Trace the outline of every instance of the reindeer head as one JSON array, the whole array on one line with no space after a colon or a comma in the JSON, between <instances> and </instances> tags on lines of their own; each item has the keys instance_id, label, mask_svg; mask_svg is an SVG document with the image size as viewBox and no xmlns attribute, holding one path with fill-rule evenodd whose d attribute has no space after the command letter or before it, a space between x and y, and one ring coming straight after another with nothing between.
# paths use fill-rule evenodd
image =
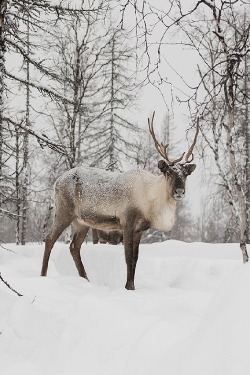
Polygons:
<instances>
[{"instance_id":1,"label":"reindeer head","mask_svg":"<svg viewBox=\"0 0 250 375\"><path fill-rule=\"evenodd\" d=\"M171 189L172 197L176 200L180 200L184 197L185 193L185 185L187 176L191 174L195 170L196 166L195 164L191 164L193 160L193 150L196 143L199 130L199 117L197 120L197 125L196 132L193 143L191 145L187 153L184 152L180 158L170 161L167 154L167 150L168 146L158 142L155 135L153 127L154 113L153 114L151 121L148 119L149 130L152 137L154 141L156 148L159 153L164 159L158 162L158 167L165 177L170 185ZM184 156L185 155L184 162L181 162Z\"/></svg>"}]
</instances>

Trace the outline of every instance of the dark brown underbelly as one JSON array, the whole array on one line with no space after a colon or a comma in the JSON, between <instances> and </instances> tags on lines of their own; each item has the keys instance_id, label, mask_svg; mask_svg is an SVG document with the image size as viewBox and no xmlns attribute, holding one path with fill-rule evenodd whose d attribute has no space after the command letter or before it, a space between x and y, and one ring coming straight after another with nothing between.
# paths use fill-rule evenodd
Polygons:
<instances>
[{"instance_id":1,"label":"dark brown underbelly","mask_svg":"<svg viewBox=\"0 0 250 375\"><path fill-rule=\"evenodd\" d=\"M81 215L81 218L77 218L77 222L83 225L90 226L88 227L99 229L104 229L108 230L117 229L122 229L122 227L120 221L116 216L110 215L106 215L90 213L85 213Z\"/></svg>"}]
</instances>

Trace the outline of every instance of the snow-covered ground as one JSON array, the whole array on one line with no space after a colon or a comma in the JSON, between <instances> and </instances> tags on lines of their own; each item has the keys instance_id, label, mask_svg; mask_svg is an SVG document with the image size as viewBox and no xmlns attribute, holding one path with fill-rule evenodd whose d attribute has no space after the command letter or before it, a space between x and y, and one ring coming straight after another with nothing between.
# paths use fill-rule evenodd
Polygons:
<instances>
[{"instance_id":1,"label":"snow-covered ground","mask_svg":"<svg viewBox=\"0 0 250 375\"><path fill-rule=\"evenodd\" d=\"M55 245L49 265L48 277L39 277L43 253L43 245L33 244L25 246L6 245L7 250L0 248L0 271L3 278L25 297L18 297L0 281L0 375L66 375L73 374L108 375L250 375L250 264L243 265L238 244L188 244L176 241L167 241L159 244L141 245L135 283L136 291L124 290L126 269L122 245L83 245L82 255L90 283L79 277L74 267L67 245L59 243Z\"/></svg>"}]
</instances>

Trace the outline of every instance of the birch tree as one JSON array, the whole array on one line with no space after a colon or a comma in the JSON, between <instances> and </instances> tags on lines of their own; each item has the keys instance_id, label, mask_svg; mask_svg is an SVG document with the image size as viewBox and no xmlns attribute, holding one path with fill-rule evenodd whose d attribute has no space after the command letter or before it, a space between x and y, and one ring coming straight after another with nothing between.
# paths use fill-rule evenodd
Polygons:
<instances>
[{"instance_id":1,"label":"birch tree","mask_svg":"<svg viewBox=\"0 0 250 375\"><path fill-rule=\"evenodd\" d=\"M221 13L224 9L218 9L213 6L211 8L215 22L214 41L218 43L219 47L217 58L210 62L210 72L201 73L202 83L206 91L206 94L203 113L206 119L210 113L210 120L212 115L212 126L213 142L210 142L209 133L204 135L215 157L215 161L218 168L220 177L222 180L238 222L240 237L240 245L242 252L244 262L248 261L246 245L247 237L247 228L249 224L249 216L247 204L246 177L246 165L248 164L247 143L247 133L242 137L240 118L238 109L246 100L246 95L243 95L243 102L240 95L241 90L240 85L241 76L247 77L244 64L244 60L250 51L248 47L250 22L247 24L244 30L241 27L241 18L237 17L237 13L230 7L227 8L227 17L223 22L221 19ZM214 77L213 84L209 83L210 77ZM210 51L211 57L214 51Z\"/></svg>"},{"instance_id":2,"label":"birch tree","mask_svg":"<svg viewBox=\"0 0 250 375\"><path fill-rule=\"evenodd\" d=\"M239 240L244 262L248 261L246 242L246 235L249 224L245 183L245 175L240 174L242 159L237 156L238 144L237 129L238 101L241 96L239 86L241 74L244 69L244 59L250 54L249 41L249 21L245 23L244 31L242 27L243 16L241 12L241 26L238 21L237 12L247 9L244 0L226 1L216 1L200 0L191 4L184 1L171 1L161 8L157 7L151 2L143 2L135 0L131 2L124 2L122 10L124 17L128 8L133 5L136 16L136 29L144 48L144 52L147 59L146 64L147 77L150 82L156 75L161 83L171 84L169 78L163 75L162 61L168 57L164 55L163 48L172 43L190 48L196 53L196 60L199 65L200 80L188 84L188 77L178 76L186 84L187 96L178 101L186 103L193 117L198 113L201 118L201 127L203 136L209 141L210 134L203 118L206 119L208 108L213 119L214 126L215 143L211 145L218 170L228 195L228 200L237 218L239 231ZM216 45L216 61L208 60L208 51L206 43L206 33L211 36L210 40ZM153 34L156 29L160 33L157 43L151 43ZM216 112L214 107L220 102L220 106ZM152 55L152 51L157 52L155 59ZM243 161L246 163L245 152ZM243 73L244 77L248 76Z\"/></svg>"}]
</instances>

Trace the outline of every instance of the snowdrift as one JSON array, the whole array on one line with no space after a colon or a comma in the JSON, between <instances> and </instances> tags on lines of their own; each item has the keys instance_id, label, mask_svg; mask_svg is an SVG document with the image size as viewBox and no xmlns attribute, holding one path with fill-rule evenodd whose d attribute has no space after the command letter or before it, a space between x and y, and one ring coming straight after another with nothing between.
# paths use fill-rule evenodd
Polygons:
<instances>
[{"instance_id":1,"label":"snowdrift","mask_svg":"<svg viewBox=\"0 0 250 375\"><path fill-rule=\"evenodd\" d=\"M25 246L6 245L0 252L0 271L3 278L24 296L19 298L4 285L0 282L0 375L41 375L65 375L71 373L85 372L91 375L145 375L149 374L188 375L222 375L249 374L250 364L249 348L250 344L250 265L242 263L238 244L206 244L200 243L188 244L176 241L167 241L159 244L141 245L135 283L137 289L132 292L124 289L126 268L122 246L88 244L83 246L82 255L90 283L78 276L66 245L57 243L51 258L47 278L39 277L43 253L43 245L33 244Z\"/></svg>"}]
</instances>

